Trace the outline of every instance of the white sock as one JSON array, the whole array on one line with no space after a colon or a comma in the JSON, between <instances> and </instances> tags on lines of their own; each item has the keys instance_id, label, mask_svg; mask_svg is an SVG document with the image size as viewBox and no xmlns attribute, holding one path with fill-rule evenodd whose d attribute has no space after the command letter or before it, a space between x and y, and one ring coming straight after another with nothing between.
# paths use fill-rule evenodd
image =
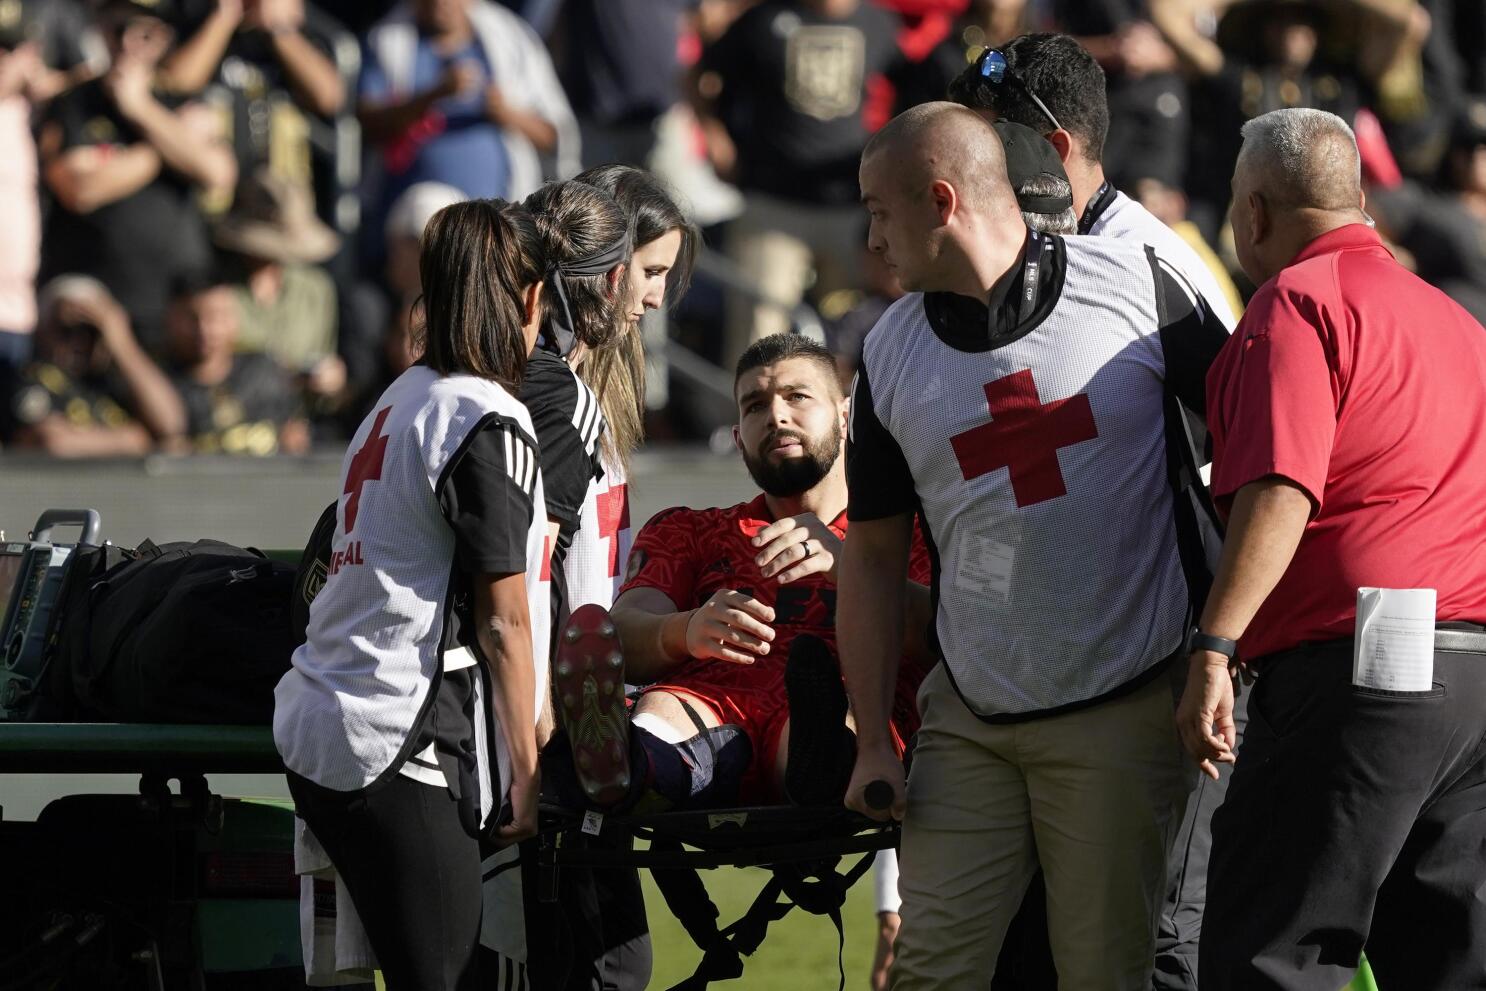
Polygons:
<instances>
[{"instance_id":1,"label":"white sock","mask_svg":"<svg viewBox=\"0 0 1486 991\"><path fill-rule=\"evenodd\" d=\"M637 727L643 729L664 742L672 744L677 744L691 738L697 734L693 731L683 730L654 713L645 712L632 716L632 723Z\"/></svg>"}]
</instances>

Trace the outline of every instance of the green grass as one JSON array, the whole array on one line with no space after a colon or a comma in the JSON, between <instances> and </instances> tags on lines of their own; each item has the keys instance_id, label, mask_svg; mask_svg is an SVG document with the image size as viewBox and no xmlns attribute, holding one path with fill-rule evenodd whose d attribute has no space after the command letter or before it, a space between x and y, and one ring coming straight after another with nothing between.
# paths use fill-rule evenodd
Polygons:
<instances>
[{"instance_id":1,"label":"green grass","mask_svg":"<svg viewBox=\"0 0 1486 991\"><path fill-rule=\"evenodd\" d=\"M795 910L771 926L764 942L752 957L745 959L743 976L740 980L718 983L715 988L745 991L831 991L837 987L837 935L829 919ZM646 870L642 872L654 953L654 966L650 989L666 989L692 974L702 955L669 911ZM842 915L846 934L844 957L847 991L865 991L877 936L870 874L851 889ZM744 914L768 879L768 873L758 869L702 871L703 880L720 911L723 926ZM1378 991L1364 962L1362 971L1346 991Z\"/></svg>"},{"instance_id":2,"label":"green grass","mask_svg":"<svg viewBox=\"0 0 1486 991\"><path fill-rule=\"evenodd\" d=\"M838 980L837 960L838 936L830 920L795 909L785 918L770 925L767 937L754 955L744 960L744 977L715 987L777 991L799 989L835 991ZM691 975L700 961L701 953L672 915L647 872L642 872L655 956L651 988L664 989ZM846 934L844 958L847 989L866 989L877 934L870 874L850 890L842 915ZM724 869L702 872L703 881L721 913L721 924L729 924L743 915L770 876L761 869Z\"/></svg>"}]
</instances>

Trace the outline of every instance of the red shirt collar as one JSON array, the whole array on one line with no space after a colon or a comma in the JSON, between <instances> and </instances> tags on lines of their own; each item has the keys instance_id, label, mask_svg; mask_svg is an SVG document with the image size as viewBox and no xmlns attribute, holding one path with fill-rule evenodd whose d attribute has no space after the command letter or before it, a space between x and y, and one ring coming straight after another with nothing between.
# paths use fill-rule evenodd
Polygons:
<instances>
[{"instance_id":1,"label":"red shirt collar","mask_svg":"<svg viewBox=\"0 0 1486 991\"><path fill-rule=\"evenodd\" d=\"M751 538L775 520L768 506L765 493L760 492L755 498L741 507L738 518L738 525L744 535ZM844 509L836 518L828 523L828 527L839 535L844 533L847 523L847 514Z\"/></svg>"},{"instance_id":2,"label":"red shirt collar","mask_svg":"<svg viewBox=\"0 0 1486 991\"><path fill-rule=\"evenodd\" d=\"M1376 231L1363 223L1354 223L1337 228L1322 235L1309 242L1295 257L1289 264L1294 265L1318 256L1348 250L1374 248L1387 251Z\"/></svg>"}]
</instances>

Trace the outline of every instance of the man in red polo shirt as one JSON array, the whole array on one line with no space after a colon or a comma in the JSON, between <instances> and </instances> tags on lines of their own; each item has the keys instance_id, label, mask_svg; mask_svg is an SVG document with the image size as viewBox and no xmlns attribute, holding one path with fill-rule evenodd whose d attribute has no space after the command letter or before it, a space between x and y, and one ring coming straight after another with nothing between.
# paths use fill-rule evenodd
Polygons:
<instances>
[{"instance_id":1,"label":"man in red polo shirt","mask_svg":"<svg viewBox=\"0 0 1486 991\"><path fill-rule=\"evenodd\" d=\"M1399 266L1366 223L1355 139L1344 121L1319 110L1281 110L1248 122L1233 182L1232 224L1242 267L1260 289L1209 374L1207 407L1215 451L1212 493L1230 520L1224 560L1191 645L1190 677L1177 717L1184 743L1206 771L1238 758L1225 803L1215 815L1199 973L1204 990L1334 989L1347 982L1364 947L1382 988L1456 989L1486 984L1486 674L1486 506L1486 331L1449 299ZM1392 692L1353 675L1353 643L1358 587L1437 590L1431 689ZM1243 747L1235 756L1232 718L1234 654L1256 675Z\"/></svg>"}]
</instances>

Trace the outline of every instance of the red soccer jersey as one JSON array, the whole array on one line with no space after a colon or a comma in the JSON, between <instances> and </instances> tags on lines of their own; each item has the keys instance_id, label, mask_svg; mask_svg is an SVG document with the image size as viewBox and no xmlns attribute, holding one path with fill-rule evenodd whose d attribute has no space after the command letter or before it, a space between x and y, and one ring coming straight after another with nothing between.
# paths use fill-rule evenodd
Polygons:
<instances>
[{"instance_id":1,"label":"red soccer jersey","mask_svg":"<svg viewBox=\"0 0 1486 991\"><path fill-rule=\"evenodd\" d=\"M633 546L621 595L633 588L654 588L665 594L681 611L699 607L722 588L742 592L774 608L776 637L768 653L750 666L697 658L682 664L655 687L691 694L717 709L724 722L740 722L753 738L756 760L771 764L787 707L783 673L791 639L800 634L816 635L836 650L835 625L836 588L827 576L818 574L783 585L763 575L755 560L758 550L750 540L773 521L762 493L752 501L727 508L694 509L678 507L660 513L643 527ZM900 668L894 708L894 725L903 741L918 729L915 694L928 669L905 662ZM915 528L909 578L927 586L931 569L923 541ZM844 537L848 520L844 512L827 525L839 537Z\"/></svg>"},{"instance_id":2,"label":"red soccer jersey","mask_svg":"<svg viewBox=\"0 0 1486 991\"><path fill-rule=\"evenodd\" d=\"M1284 476L1306 490L1314 504L1312 519L1285 574L1248 627L1241 646L1250 659L1310 641L1348 637L1354 633L1357 587L1436 588L1438 620L1486 621L1486 393L1486 332L1455 303L1399 266L1370 229L1353 224L1317 238L1255 295L1235 333L1208 372L1207 405L1215 452L1212 491L1223 513L1240 487L1268 475Z\"/></svg>"}]
</instances>

